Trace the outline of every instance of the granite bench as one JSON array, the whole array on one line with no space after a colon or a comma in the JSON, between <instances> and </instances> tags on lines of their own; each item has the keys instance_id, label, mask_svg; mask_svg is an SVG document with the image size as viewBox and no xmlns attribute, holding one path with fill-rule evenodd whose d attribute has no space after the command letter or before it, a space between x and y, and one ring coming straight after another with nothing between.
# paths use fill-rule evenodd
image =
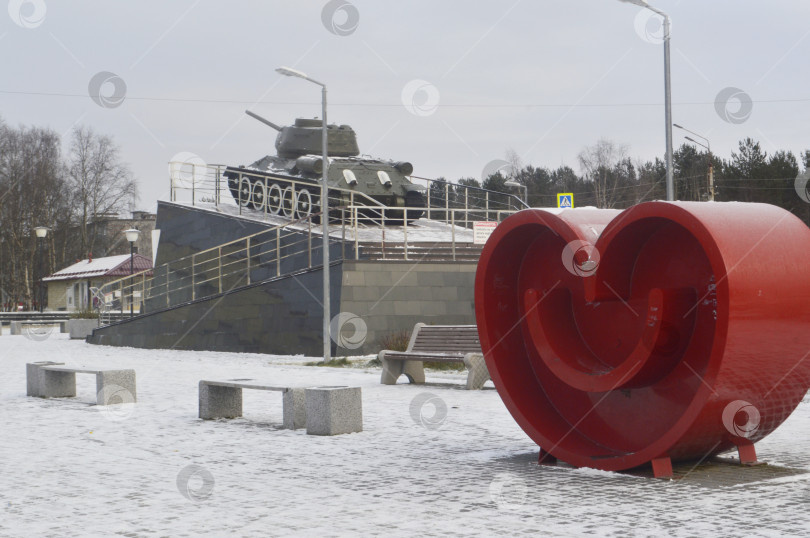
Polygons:
<instances>
[{"instance_id":1,"label":"granite bench","mask_svg":"<svg viewBox=\"0 0 810 538\"><path fill-rule=\"evenodd\" d=\"M108 405L118 403L136 403L136 390L135 371L131 369L124 370L66 366L62 363L45 361L26 364L27 384L27 395L44 398L76 397L76 373L94 374L96 378L97 405Z\"/></svg>"},{"instance_id":2,"label":"granite bench","mask_svg":"<svg viewBox=\"0 0 810 538\"><path fill-rule=\"evenodd\" d=\"M233 418L242 417L242 389L248 389L282 392L283 404L283 427L287 429L297 429L306 427L305 389L273 386L262 384L251 379L236 379L232 380L220 381L203 380L199 381L199 418L206 419Z\"/></svg>"},{"instance_id":3,"label":"granite bench","mask_svg":"<svg viewBox=\"0 0 810 538\"><path fill-rule=\"evenodd\" d=\"M54 321L10 321L10 335L24 335L24 331L30 331L40 329L46 327L54 327L58 326L61 334L67 332L67 320L56 320Z\"/></svg>"},{"instance_id":4,"label":"granite bench","mask_svg":"<svg viewBox=\"0 0 810 538\"><path fill-rule=\"evenodd\" d=\"M417 323L414 328L406 351L381 350L378 355L383 368L380 383L392 385L396 383L398 378L403 374L409 379L410 383L421 384L425 382L424 361L434 362L462 363L468 370L466 388L470 390L481 389L490 376L483 356L476 325L427 325L423 323Z\"/></svg>"},{"instance_id":5,"label":"granite bench","mask_svg":"<svg viewBox=\"0 0 810 538\"><path fill-rule=\"evenodd\" d=\"M273 386L260 383L252 379L233 379L224 381L200 380L199 385L199 417L203 419L234 418L242 416L242 389L250 389L282 392L283 400L283 427L287 429L297 429L306 427L307 434L316 435L335 435L362 431L362 406L361 389L357 387L323 387L297 388Z\"/></svg>"}]
</instances>

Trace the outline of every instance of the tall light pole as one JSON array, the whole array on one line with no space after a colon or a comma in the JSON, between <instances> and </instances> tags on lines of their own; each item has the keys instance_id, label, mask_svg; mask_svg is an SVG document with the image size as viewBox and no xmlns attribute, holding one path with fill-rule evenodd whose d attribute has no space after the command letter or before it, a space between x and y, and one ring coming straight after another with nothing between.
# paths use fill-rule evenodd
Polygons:
<instances>
[{"instance_id":1,"label":"tall light pole","mask_svg":"<svg viewBox=\"0 0 810 538\"><path fill-rule=\"evenodd\" d=\"M322 299L323 309L323 361L328 363L331 359L331 348L330 325L331 318L330 299L329 257L328 205L328 169L329 165L328 156L327 111L327 88L325 84L309 77L303 72L283 66L276 69L278 73L287 76L301 78L320 86L322 90L322 161L323 159L321 194L320 201L322 230L323 270L323 295Z\"/></svg>"},{"instance_id":2,"label":"tall light pole","mask_svg":"<svg viewBox=\"0 0 810 538\"><path fill-rule=\"evenodd\" d=\"M684 138L708 150L709 163L708 178L709 201L715 201L715 192L713 174L713 158L710 146L710 141L705 137L678 124L673 124L673 126L688 132L700 138L706 142L706 145L687 136Z\"/></svg>"},{"instance_id":3,"label":"tall light pole","mask_svg":"<svg viewBox=\"0 0 810 538\"><path fill-rule=\"evenodd\" d=\"M134 246L140 235L140 230L134 229L129 229L124 232L126 236L127 240L130 244L130 318L134 317L134 287L132 274L134 274Z\"/></svg>"},{"instance_id":4,"label":"tall light pole","mask_svg":"<svg viewBox=\"0 0 810 538\"><path fill-rule=\"evenodd\" d=\"M672 126L671 95L670 58L670 48L671 24L669 16L662 11L649 5L646 0L619 0L619 1L636 5L648 9L664 18L664 57L665 79L665 122L666 144L666 180L667 200L672 202L675 198L674 186L673 163Z\"/></svg>"},{"instance_id":5,"label":"tall light pole","mask_svg":"<svg viewBox=\"0 0 810 538\"><path fill-rule=\"evenodd\" d=\"M39 310L41 314L44 310L44 275L42 251L42 245L50 228L44 227L37 227L34 229L37 239L38 247L38 261L40 277L39 280Z\"/></svg>"},{"instance_id":6,"label":"tall light pole","mask_svg":"<svg viewBox=\"0 0 810 538\"><path fill-rule=\"evenodd\" d=\"M528 187L520 183L513 179L505 181L504 185L511 188L515 188L522 189L524 196L524 201L527 207L528 205Z\"/></svg>"}]
</instances>

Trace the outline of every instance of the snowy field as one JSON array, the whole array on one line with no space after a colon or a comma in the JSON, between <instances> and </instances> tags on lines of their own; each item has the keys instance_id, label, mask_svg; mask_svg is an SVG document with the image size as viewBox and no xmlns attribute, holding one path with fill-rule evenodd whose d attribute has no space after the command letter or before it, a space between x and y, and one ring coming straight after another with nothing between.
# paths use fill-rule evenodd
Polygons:
<instances>
[{"instance_id":1,"label":"snowy field","mask_svg":"<svg viewBox=\"0 0 810 538\"><path fill-rule=\"evenodd\" d=\"M147 350L93 346L55 334L42 342L5 334L0 337L0 421L0 537L122 536L126 537L411 535L644 536L807 536L810 532L810 402L805 401L777 432L756 445L760 457L772 465L744 469L727 463L710 470L679 467L680 480L656 480L632 474L535 465L537 449L508 414L495 390L464 391L462 373L429 374L427 386L381 386L378 368L361 366L339 369L304 366L304 358L228 353ZM283 430L280 393L244 391L244 419L207 421L197 419L197 382L202 379L252 378L283 386L346 385L363 387L364 433L330 437L307 436L304 430ZM96 407L94 376L79 374L77 398L48 400L26 397L25 362L52 360L71 364L136 369L138 401L137 405Z\"/></svg>"}]
</instances>

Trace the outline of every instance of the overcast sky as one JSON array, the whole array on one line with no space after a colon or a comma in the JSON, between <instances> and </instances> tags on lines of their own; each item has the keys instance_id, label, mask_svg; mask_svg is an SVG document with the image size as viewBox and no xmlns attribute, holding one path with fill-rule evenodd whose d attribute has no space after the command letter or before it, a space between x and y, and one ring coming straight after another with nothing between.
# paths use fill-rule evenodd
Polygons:
<instances>
[{"instance_id":1,"label":"overcast sky","mask_svg":"<svg viewBox=\"0 0 810 538\"><path fill-rule=\"evenodd\" d=\"M554 167L565 163L578 170L576 155L602 136L627 145L632 158L664 157L663 56L658 19L649 20L649 10L615 0L398 1L343 0L285 1L98 1L12 0L0 22L0 101L0 116L8 123L51 127L67 141L72 126L83 123L114 137L139 180L142 209L153 209L156 200L168 198L167 161L180 152L192 152L208 163L247 164L273 151L275 132L243 114L246 107L282 125L299 116L320 116L320 89L309 82L277 75L275 67L290 65L329 85L329 121L354 126L363 154L413 162L415 176L480 177L486 164L513 148L527 165ZM761 141L765 151L810 149L808 76L810 3L793 0L749 1L703 1L653 0L673 21L672 45L673 121L709 137L714 152L726 158L742 138L750 136ZM100 102L91 100L89 86L103 80ZM675 147L683 142L683 132L675 131ZM724 107L724 95L736 94Z\"/></svg>"}]
</instances>

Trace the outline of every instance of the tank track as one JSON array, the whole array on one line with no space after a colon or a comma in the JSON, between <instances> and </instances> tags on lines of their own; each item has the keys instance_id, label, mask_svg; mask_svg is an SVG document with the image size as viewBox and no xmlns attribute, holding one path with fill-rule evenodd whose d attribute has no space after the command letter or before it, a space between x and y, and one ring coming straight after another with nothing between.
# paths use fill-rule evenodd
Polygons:
<instances>
[{"instance_id":1,"label":"tank track","mask_svg":"<svg viewBox=\"0 0 810 538\"><path fill-rule=\"evenodd\" d=\"M237 204L245 208L265 212L274 216L281 216L293 219L303 219L321 211L320 204L321 187L319 182L293 190L292 180L299 183L312 181L304 178L275 175L252 174L244 169L228 167L222 175L228 180L228 188ZM403 201L408 207L425 207L425 198L419 192L410 192ZM395 225L404 223L405 211L394 210L386 212L385 223ZM340 200L333 195L334 191L329 192L330 219L341 218L341 212L336 209L340 204ZM361 215L364 219L377 222L381 220L379 213L370 206L368 211ZM424 216L424 211L408 210L406 219L409 223ZM316 215L312 220L320 223L320 217Z\"/></svg>"}]
</instances>

